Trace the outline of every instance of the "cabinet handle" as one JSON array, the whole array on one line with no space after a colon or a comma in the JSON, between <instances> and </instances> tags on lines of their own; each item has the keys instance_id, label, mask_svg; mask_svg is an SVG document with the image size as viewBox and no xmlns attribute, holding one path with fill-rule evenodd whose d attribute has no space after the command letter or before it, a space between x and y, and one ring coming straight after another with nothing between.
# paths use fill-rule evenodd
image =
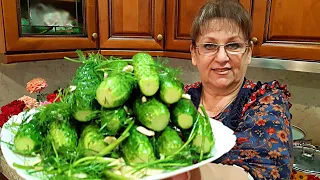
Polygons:
<instances>
[{"instance_id":1,"label":"cabinet handle","mask_svg":"<svg viewBox=\"0 0 320 180\"><path fill-rule=\"evenodd\" d=\"M93 39L97 39L98 38L98 34L96 33L92 33L92 37Z\"/></svg>"},{"instance_id":2,"label":"cabinet handle","mask_svg":"<svg viewBox=\"0 0 320 180\"><path fill-rule=\"evenodd\" d=\"M253 37L252 39L251 37L251 42L252 40L253 44L257 44L258 42L258 38L257 37Z\"/></svg>"},{"instance_id":3,"label":"cabinet handle","mask_svg":"<svg viewBox=\"0 0 320 180\"><path fill-rule=\"evenodd\" d=\"M157 37L157 38L160 42L163 38L163 35L162 34L158 34Z\"/></svg>"}]
</instances>

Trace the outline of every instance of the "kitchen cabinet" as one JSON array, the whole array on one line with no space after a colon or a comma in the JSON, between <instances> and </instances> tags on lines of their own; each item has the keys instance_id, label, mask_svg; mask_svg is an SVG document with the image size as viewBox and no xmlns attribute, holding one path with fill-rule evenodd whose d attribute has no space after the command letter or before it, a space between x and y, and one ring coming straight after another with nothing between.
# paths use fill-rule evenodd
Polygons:
<instances>
[{"instance_id":1,"label":"kitchen cabinet","mask_svg":"<svg viewBox=\"0 0 320 180\"><path fill-rule=\"evenodd\" d=\"M190 35L190 31L193 20L200 8L207 0L190 1L184 0L167 0L166 3L166 50L175 51L190 52L190 46L191 42Z\"/></svg>"},{"instance_id":2,"label":"kitchen cabinet","mask_svg":"<svg viewBox=\"0 0 320 180\"><path fill-rule=\"evenodd\" d=\"M320 60L320 18L318 18L318 12L320 8L320 0L238 0L251 15L253 22L253 30L251 39L254 43L253 54L254 57L274 58L281 59L308 60ZM192 21L201 5L205 3L205 0L194 1L178 0L166 1L166 18L167 25L166 32L166 50L175 51L189 52L189 48L191 41L189 35Z\"/></svg>"},{"instance_id":3,"label":"kitchen cabinet","mask_svg":"<svg viewBox=\"0 0 320 180\"><path fill-rule=\"evenodd\" d=\"M163 56L190 59L189 47L191 43L190 30L193 20L199 9L207 0L190 1L186 0L20 0L14 1L0 0L0 43L0 62L11 63L13 62L63 58L65 56L76 57L75 50L80 49L86 52L98 51L107 56L114 56L129 57L140 51L145 51L154 56ZM318 0L238 0L252 16L253 24L252 40L254 43L253 56L283 59L320 60L320 18L317 18L317 11L320 7ZM40 2L47 7L38 6L38 10L53 7L58 7L60 12L68 12L72 18L71 22L62 22L68 26L63 27L55 22L35 25L33 18L41 16L34 13L34 2Z\"/></svg>"},{"instance_id":4,"label":"kitchen cabinet","mask_svg":"<svg viewBox=\"0 0 320 180\"><path fill-rule=\"evenodd\" d=\"M262 57L284 59L311 60L320 60L320 20L319 16L320 4L320 0L253 0L244 0L246 5L251 12L253 20L253 26L252 39L255 43L253 55L257 57Z\"/></svg>"},{"instance_id":5,"label":"kitchen cabinet","mask_svg":"<svg viewBox=\"0 0 320 180\"><path fill-rule=\"evenodd\" d=\"M190 36L190 32L192 24L194 18L197 14L201 6L207 2L207 0L190 1L184 0L167 0L166 3L166 50L177 52L178 51L189 53L190 51L190 47L191 41ZM238 0L245 8L249 12L251 11L251 7L252 3L251 0Z\"/></svg>"},{"instance_id":6,"label":"kitchen cabinet","mask_svg":"<svg viewBox=\"0 0 320 180\"><path fill-rule=\"evenodd\" d=\"M164 50L164 42L163 37L165 28L164 24L165 0L98 0L99 14L99 21L100 43L100 49L133 50Z\"/></svg>"},{"instance_id":7,"label":"kitchen cabinet","mask_svg":"<svg viewBox=\"0 0 320 180\"><path fill-rule=\"evenodd\" d=\"M2 0L2 7L4 30L4 35L6 52L10 53L13 52L21 52L26 53L44 51L61 51L79 49L93 49L97 48L97 42L92 35L97 33L96 10L95 0L63 0L49 1L45 3L35 3L35 0L22 0L14 1ZM51 19L47 21L43 20L39 16L44 14L43 19L49 16L62 16L66 13L75 18L75 22L70 20L70 24L62 24L70 27L66 28L61 26L58 22L50 22ZM55 7L59 7L61 13L56 14ZM34 21L33 26L31 26L31 21Z\"/></svg>"}]
</instances>

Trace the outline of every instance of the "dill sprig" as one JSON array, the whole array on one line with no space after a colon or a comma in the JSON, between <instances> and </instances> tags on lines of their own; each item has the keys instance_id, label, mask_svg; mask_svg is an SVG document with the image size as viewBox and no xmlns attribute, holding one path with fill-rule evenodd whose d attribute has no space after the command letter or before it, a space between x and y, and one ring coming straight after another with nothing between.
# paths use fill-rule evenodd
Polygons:
<instances>
[{"instance_id":1,"label":"dill sprig","mask_svg":"<svg viewBox=\"0 0 320 180\"><path fill-rule=\"evenodd\" d=\"M160 57L157 57L156 65L155 65L158 70L160 78L163 76L165 76L175 80L181 81L181 79L182 71L180 67L178 68L173 68L168 65L169 61L168 58L164 58L164 59Z\"/></svg>"}]
</instances>

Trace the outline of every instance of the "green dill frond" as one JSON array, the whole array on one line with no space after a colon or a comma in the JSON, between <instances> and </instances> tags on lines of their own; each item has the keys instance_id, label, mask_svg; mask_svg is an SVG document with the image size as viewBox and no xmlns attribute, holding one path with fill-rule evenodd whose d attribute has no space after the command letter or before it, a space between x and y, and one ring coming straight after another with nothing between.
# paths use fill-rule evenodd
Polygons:
<instances>
[{"instance_id":1,"label":"green dill frond","mask_svg":"<svg viewBox=\"0 0 320 180\"><path fill-rule=\"evenodd\" d=\"M158 68L159 76L160 78L164 77L168 77L175 80L181 81L180 76L181 78L182 72L182 71L180 67L178 68L173 68L168 65L168 58L164 58L164 59L160 57L157 57L156 66L157 70Z\"/></svg>"},{"instance_id":2,"label":"green dill frond","mask_svg":"<svg viewBox=\"0 0 320 180\"><path fill-rule=\"evenodd\" d=\"M34 117L36 117L38 119L38 123L40 127L42 132L46 132L48 125L49 124L54 121L56 120L63 121L69 121L71 114L70 104L63 102L55 102L45 106L40 109L39 113L35 114Z\"/></svg>"},{"instance_id":3,"label":"green dill frond","mask_svg":"<svg viewBox=\"0 0 320 180\"><path fill-rule=\"evenodd\" d=\"M78 56L80 61L82 61L86 60L86 57L84 53L82 53L84 52L80 50L76 50L76 52Z\"/></svg>"}]
</instances>

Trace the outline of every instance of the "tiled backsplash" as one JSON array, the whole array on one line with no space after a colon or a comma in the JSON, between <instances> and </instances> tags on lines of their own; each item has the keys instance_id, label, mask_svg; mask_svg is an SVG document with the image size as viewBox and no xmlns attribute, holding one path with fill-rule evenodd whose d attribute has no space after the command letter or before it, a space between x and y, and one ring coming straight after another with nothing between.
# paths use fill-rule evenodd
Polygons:
<instances>
[{"instance_id":1,"label":"tiled backsplash","mask_svg":"<svg viewBox=\"0 0 320 180\"><path fill-rule=\"evenodd\" d=\"M320 91L319 74L297 72L258 68L249 68L247 74L247 78L255 81L259 80L263 82L277 79L280 83L287 84L289 90L292 94L291 102L293 105L291 112L293 116L292 123L304 129L308 134L307 139L313 139L314 144L320 145L320 139L318 135L320 131L320 95L318 94ZM45 92L51 92L60 87L66 86L70 80L79 64L62 60L52 60L48 61L39 61L5 65L1 64L0 67L0 107L24 95L31 95L26 92L25 85L31 79L37 77L41 77L47 80L49 85ZM174 67L182 67L184 75L183 79L185 83L191 83L199 80L199 75L196 68L192 66L191 61L178 59L170 59L170 64Z\"/></svg>"}]
</instances>

